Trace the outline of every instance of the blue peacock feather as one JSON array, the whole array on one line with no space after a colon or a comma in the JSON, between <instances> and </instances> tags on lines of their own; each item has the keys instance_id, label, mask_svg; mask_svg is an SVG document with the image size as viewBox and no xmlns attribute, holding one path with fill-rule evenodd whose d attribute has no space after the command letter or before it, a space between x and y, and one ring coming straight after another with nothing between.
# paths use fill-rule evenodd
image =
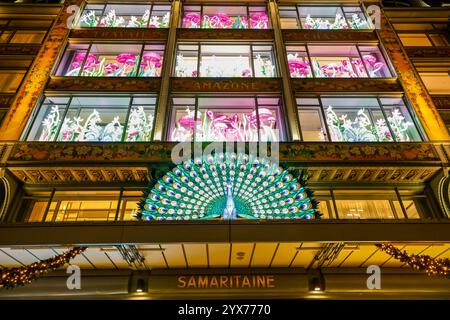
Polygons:
<instances>
[{"instance_id":1,"label":"blue peacock feather","mask_svg":"<svg viewBox=\"0 0 450 320\"><path fill-rule=\"evenodd\" d=\"M249 219L317 219L321 217L317 210L317 202L313 198L312 191L306 187L304 182L294 171L286 170L267 159L260 159L251 155L228 153L222 153L198 159L186 161L176 166L161 177L153 180L148 189L144 192L144 196L139 204L140 212L135 216L139 219L152 220L181 220L234 219L239 217Z\"/></svg>"}]
</instances>

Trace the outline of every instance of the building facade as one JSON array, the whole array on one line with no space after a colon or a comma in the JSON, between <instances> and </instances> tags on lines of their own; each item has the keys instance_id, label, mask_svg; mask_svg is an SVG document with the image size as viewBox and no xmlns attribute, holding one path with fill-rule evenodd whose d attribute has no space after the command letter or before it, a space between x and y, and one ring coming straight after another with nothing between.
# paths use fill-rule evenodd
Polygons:
<instances>
[{"instance_id":1,"label":"building facade","mask_svg":"<svg viewBox=\"0 0 450 320\"><path fill-rule=\"evenodd\" d=\"M384 252L377 244L388 243L410 254L427 255L435 259L450 258L449 123L450 98L448 17L450 8L388 8L375 1L227 1L68 1L58 4L6 4L1 6L0 86L3 115L0 132L0 268L20 267L55 256L79 245L87 248L70 262L81 268L81 289L68 290L65 266L23 287L0 291L1 298L39 297L174 298L186 297L393 298L449 298L450 281L415 270ZM205 163L234 170L233 163L205 157L185 168L193 175L172 181L177 169L173 156L181 145L206 148L212 143L234 142L226 156L249 157L255 141L272 153L259 157L258 170L277 153L284 179L275 185L265 184L266 172L258 177L245 166L240 169L251 188L241 194L229 175L219 189L210 188ZM318 204L311 200L313 195L305 191L295 204L274 200L304 187L302 183L289 184L292 174L306 181ZM367 281L371 269L381 269L381 288L370 288ZM312 213L317 205L320 219Z\"/></svg>"}]
</instances>

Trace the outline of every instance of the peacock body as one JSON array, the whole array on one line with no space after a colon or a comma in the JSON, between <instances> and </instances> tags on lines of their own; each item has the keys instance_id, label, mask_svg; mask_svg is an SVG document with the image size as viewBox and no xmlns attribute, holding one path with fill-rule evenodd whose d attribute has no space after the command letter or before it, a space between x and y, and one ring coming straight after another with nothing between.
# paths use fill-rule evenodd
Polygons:
<instances>
[{"instance_id":1,"label":"peacock body","mask_svg":"<svg viewBox=\"0 0 450 320\"><path fill-rule=\"evenodd\" d=\"M245 154L223 153L192 160L188 160L176 166L150 186L144 195L137 217L147 220L182 220L229 219L241 218L252 219L307 219L320 218L317 209L317 203L312 197L312 192L304 185L303 181L290 172L266 159L260 159L254 156Z\"/></svg>"}]
</instances>

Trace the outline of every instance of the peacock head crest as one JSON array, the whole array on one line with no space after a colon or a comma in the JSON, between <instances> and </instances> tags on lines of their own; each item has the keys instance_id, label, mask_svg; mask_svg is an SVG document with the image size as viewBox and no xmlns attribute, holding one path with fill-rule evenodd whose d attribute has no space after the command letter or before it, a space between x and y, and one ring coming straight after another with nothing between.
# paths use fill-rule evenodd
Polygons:
<instances>
[{"instance_id":1,"label":"peacock head crest","mask_svg":"<svg viewBox=\"0 0 450 320\"><path fill-rule=\"evenodd\" d=\"M183 162L152 182L144 193L144 197L139 204L140 209L137 218L147 220L196 220L219 219L227 205L227 197L231 191L237 218L252 219L319 219L320 215L317 210L317 201L314 200L312 191L305 184L296 171L288 170L265 158L259 158L253 155L229 153L221 153Z\"/></svg>"}]
</instances>

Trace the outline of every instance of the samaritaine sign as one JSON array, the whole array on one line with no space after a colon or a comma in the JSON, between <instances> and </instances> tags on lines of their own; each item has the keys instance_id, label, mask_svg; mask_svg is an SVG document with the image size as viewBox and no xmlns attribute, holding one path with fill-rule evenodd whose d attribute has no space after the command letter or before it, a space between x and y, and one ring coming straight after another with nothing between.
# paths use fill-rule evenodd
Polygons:
<instances>
[{"instance_id":1,"label":"samaritaine sign","mask_svg":"<svg viewBox=\"0 0 450 320\"><path fill-rule=\"evenodd\" d=\"M189 276L178 276L178 281L177 288L184 289L243 289L247 288L250 289L255 288L259 289L268 288L275 288L276 284L275 275L191 275Z\"/></svg>"}]
</instances>

